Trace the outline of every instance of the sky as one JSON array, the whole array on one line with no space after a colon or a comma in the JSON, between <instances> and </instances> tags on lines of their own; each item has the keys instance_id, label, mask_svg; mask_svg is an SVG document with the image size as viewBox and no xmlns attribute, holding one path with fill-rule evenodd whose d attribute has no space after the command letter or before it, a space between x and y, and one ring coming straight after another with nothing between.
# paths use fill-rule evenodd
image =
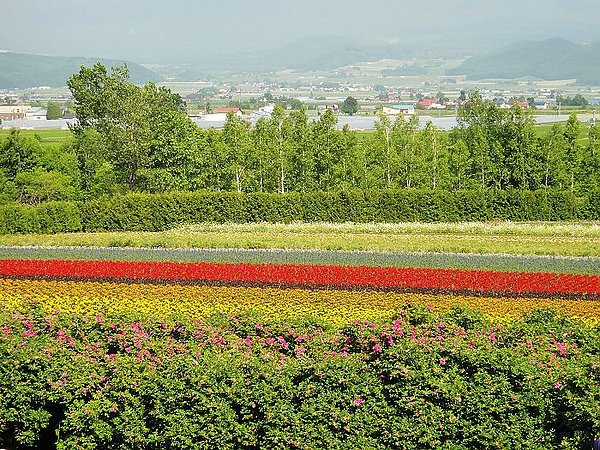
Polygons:
<instances>
[{"instance_id":1,"label":"sky","mask_svg":"<svg viewBox=\"0 0 600 450\"><path fill-rule=\"evenodd\" d=\"M66 56L81 56L125 59L142 63L182 63L194 61L203 56L272 50L301 39L324 35L363 39L398 40L442 50L452 45L466 53L495 50L525 39L537 40L552 37L561 37L580 42L599 41L600 0L295 0L106 0L0 0L0 48L29 53Z\"/></svg>"}]
</instances>

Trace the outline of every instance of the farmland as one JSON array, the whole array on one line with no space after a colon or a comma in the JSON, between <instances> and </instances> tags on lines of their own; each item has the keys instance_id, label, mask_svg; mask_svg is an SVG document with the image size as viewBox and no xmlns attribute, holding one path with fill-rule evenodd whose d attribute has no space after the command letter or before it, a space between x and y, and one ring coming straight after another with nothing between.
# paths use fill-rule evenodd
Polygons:
<instances>
[{"instance_id":1,"label":"farmland","mask_svg":"<svg viewBox=\"0 0 600 450\"><path fill-rule=\"evenodd\" d=\"M540 136L521 109L501 110L474 93L459 110L465 122L457 131L443 135L430 126L419 131L414 120L380 118L377 131L366 136L337 130L330 111L310 124L304 111L274 110L273 116L252 126L230 114L223 132L200 130L184 117L181 99L166 89L128 84L126 68L110 74L98 64L70 78L80 125L69 137L61 133L39 135L9 131L0 149L0 447L15 449L140 449L379 448L426 449L517 448L588 449L600 428L600 187L597 127L582 131L576 117ZM108 91L87 95L90 84Z\"/></svg>"}]
</instances>

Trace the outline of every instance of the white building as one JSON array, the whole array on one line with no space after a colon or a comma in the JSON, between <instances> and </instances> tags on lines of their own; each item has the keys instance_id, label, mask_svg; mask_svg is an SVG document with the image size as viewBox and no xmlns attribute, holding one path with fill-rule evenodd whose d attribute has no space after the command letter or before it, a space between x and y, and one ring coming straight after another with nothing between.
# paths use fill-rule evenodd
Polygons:
<instances>
[{"instance_id":1,"label":"white building","mask_svg":"<svg viewBox=\"0 0 600 450\"><path fill-rule=\"evenodd\" d=\"M29 109L26 114L26 119L29 120L47 120L47 110L43 108L39 107L35 107L30 109Z\"/></svg>"},{"instance_id":2,"label":"white building","mask_svg":"<svg viewBox=\"0 0 600 450\"><path fill-rule=\"evenodd\" d=\"M0 120L6 121L13 120L24 119L29 108L29 106L20 104L22 105L0 105Z\"/></svg>"},{"instance_id":3,"label":"white building","mask_svg":"<svg viewBox=\"0 0 600 450\"><path fill-rule=\"evenodd\" d=\"M415 113L414 105L406 104L399 104L395 105L383 106L383 113L386 115L398 115L402 114L411 115Z\"/></svg>"}]
</instances>

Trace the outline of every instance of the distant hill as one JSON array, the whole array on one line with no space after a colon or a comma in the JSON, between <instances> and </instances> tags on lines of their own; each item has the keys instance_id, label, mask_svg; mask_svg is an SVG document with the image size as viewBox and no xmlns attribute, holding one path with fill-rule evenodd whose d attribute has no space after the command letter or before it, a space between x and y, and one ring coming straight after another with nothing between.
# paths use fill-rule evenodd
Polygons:
<instances>
[{"instance_id":1,"label":"distant hill","mask_svg":"<svg viewBox=\"0 0 600 450\"><path fill-rule=\"evenodd\" d=\"M130 72L130 80L135 83L144 83L150 81L160 81L161 77L154 72L138 64L117 60L76 57L63 57L47 56L9 52L0 52L0 88L24 88L42 86L50 86L55 87L64 86L71 75L79 70L80 66L91 66L99 61L107 67L114 67L127 64Z\"/></svg>"},{"instance_id":2,"label":"distant hill","mask_svg":"<svg viewBox=\"0 0 600 450\"><path fill-rule=\"evenodd\" d=\"M465 75L471 79L508 78L518 78L530 76L546 80L575 79L582 84L600 84L600 41L587 45L579 45L564 39L551 39L537 42L526 42L492 53L467 59L463 64L446 72L449 75Z\"/></svg>"},{"instance_id":3,"label":"distant hill","mask_svg":"<svg viewBox=\"0 0 600 450\"><path fill-rule=\"evenodd\" d=\"M283 45L274 49L242 53L205 53L200 53L194 62L157 68L163 75L181 80L189 80L198 78L202 76L223 72L236 73L246 72L261 73L289 69L300 71L329 70L352 65L362 62L371 62L386 59L407 59L423 54L419 52L409 43L370 39L348 38L336 36L315 36Z\"/></svg>"},{"instance_id":4,"label":"distant hill","mask_svg":"<svg viewBox=\"0 0 600 450\"><path fill-rule=\"evenodd\" d=\"M363 62L377 61L384 59L402 59L413 56L415 52L411 46L403 42L389 42L381 40L361 40L331 36L317 36L304 39L282 47L266 56L265 60L270 61L279 68L289 68L299 70L328 70Z\"/></svg>"}]
</instances>

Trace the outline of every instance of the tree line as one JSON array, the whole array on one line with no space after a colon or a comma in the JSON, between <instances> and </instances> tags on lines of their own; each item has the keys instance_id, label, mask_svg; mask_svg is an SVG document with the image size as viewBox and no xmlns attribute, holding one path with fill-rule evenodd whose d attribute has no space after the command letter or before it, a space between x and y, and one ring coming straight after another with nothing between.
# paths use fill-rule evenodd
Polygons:
<instances>
[{"instance_id":1,"label":"tree line","mask_svg":"<svg viewBox=\"0 0 600 450\"><path fill-rule=\"evenodd\" d=\"M360 132L336 128L336 116L329 110L315 120L310 119L304 106L289 113L278 104L270 118L261 118L254 125L235 115L229 115L223 130L202 130L187 117L183 100L166 88L150 83L140 87L129 82L126 66L108 70L99 63L90 68L83 67L67 81L73 96L78 124L72 128L72 139L61 147L46 147L14 130L0 146L0 200L35 204L45 200L90 198L126 192L222 191L271 193L382 189L478 190L482 189L567 190L577 194L600 188L600 127L590 126L587 142L582 142L583 126L573 114L565 125L555 124L545 136L537 136L531 114L518 107L503 109L483 99L476 91L458 109L458 126L450 132L440 132L430 123L420 130L417 116L391 118L380 114L374 132Z\"/></svg>"}]
</instances>

